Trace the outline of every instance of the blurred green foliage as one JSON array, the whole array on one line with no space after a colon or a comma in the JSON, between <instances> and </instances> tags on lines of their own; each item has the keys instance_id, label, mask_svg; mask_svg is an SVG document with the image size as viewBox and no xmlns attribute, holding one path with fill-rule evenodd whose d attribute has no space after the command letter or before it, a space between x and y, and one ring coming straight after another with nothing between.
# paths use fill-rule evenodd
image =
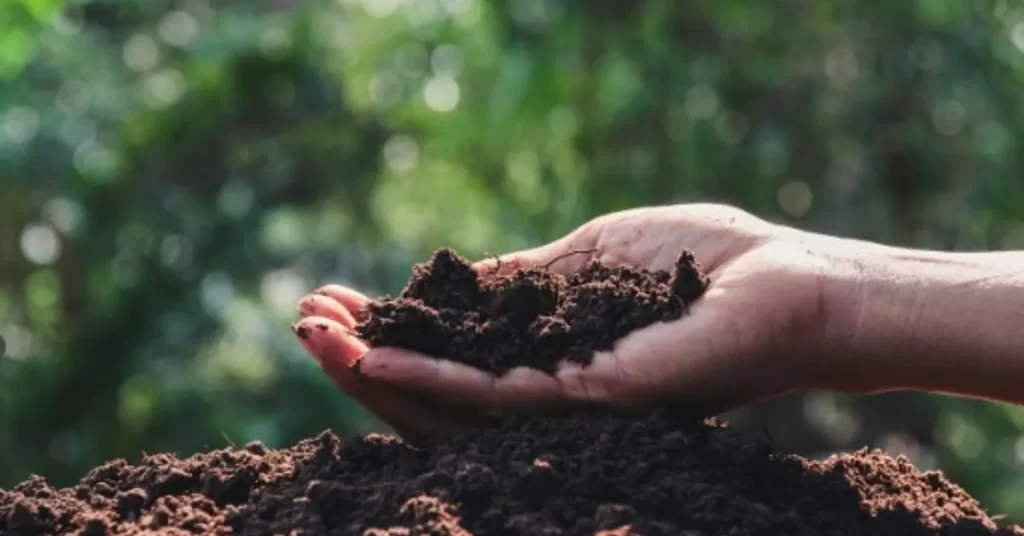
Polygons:
<instances>
[{"instance_id":1,"label":"blurred green foliage","mask_svg":"<svg viewBox=\"0 0 1024 536\"><path fill-rule=\"evenodd\" d=\"M252 440L283 446L327 427L351 434L378 426L331 386L291 336L295 300L318 284L337 280L377 293L398 291L413 264L444 244L473 257L549 241L599 213L646 204L706 200L733 203L772 220L837 234L932 249L1024 248L1024 182L1018 176L1024 120L1024 7L1013 1L908 0L904 2L683 0L236 0L6 0L0 4L0 332L9 347L0 364L0 487L36 472L65 485L102 460L157 451L189 452ZM996 512L1024 521L1024 409L920 395L851 398L814 392L773 401L735 415L737 423L758 432L766 422L780 445L813 455L873 444L907 454L924 467L941 467Z\"/></svg>"}]
</instances>

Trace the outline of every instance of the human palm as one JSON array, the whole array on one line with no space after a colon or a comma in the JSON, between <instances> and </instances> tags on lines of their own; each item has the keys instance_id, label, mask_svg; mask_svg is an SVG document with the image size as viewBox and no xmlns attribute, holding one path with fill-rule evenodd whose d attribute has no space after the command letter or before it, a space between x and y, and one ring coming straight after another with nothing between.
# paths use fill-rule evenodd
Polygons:
<instances>
[{"instance_id":1,"label":"human palm","mask_svg":"<svg viewBox=\"0 0 1024 536\"><path fill-rule=\"evenodd\" d=\"M592 220L565 237L543 246L476 263L482 277L527 266L548 265L553 270L569 274L590 258L566 253L590 249L601 263L670 271L682 248L690 249L711 280L707 291L682 319L641 328L618 341L612 350L598 353L589 365L563 363L554 375L531 369L519 368L498 377L439 356L426 356L398 348L368 348L348 332L370 299L351 289L332 285L304 298L299 307L303 319L295 326L301 341L339 387L404 435L417 436L440 433L481 422L489 415L557 411L583 405L629 410L668 407L699 414L711 414L803 386L805 356L815 349L821 324L821 292L813 258L806 248L807 235L766 222L737 209L719 205L700 204L638 209L614 213ZM347 366L361 358L359 378Z\"/></svg>"}]
</instances>

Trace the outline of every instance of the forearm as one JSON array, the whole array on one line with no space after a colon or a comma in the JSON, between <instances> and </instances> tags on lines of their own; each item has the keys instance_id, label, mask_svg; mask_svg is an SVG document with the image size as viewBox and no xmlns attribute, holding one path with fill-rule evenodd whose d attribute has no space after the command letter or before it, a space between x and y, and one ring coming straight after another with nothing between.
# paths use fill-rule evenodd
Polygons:
<instances>
[{"instance_id":1,"label":"forearm","mask_svg":"<svg viewBox=\"0 0 1024 536\"><path fill-rule=\"evenodd\" d=\"M868 245L850 248L836 256L842 259L828 291L832 311L827 334L832 347L839 351L845 384L836 387L865 393L901 389L934 391L1024 404L1024 252L980 253L941 253Z\"/></svg>"}]
</instances>

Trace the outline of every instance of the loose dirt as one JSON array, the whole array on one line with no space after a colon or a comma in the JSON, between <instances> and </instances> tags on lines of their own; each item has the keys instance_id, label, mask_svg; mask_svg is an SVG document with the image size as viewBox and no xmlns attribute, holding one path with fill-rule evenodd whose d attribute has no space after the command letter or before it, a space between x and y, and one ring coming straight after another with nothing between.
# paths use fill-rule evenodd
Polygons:
<instances>
[{"instance_id":1,"label":"loose dirt","mask_svg":"<svg viewBox=\"0 0 1024 536\"><path fill-rule=\"evenodd\" d=\"M705 290L709 282L689 251L681 252L672 273L605 266L592 259L580 270L567 276L539 267L519 269L506 276L480 278L468 262L449 249L440 249L428 263L415 266L410 281L397 298L377 300L367 309L365 318L354 330L372 346L397 346L456 361L499 374L521 365L553 373L560 360L587 365L598 350L610 350L616 341L633 331L656 323L680 319Z\"/></svg>"},{"instance_id":2,"label":"loose dirt","mask_svg":"<svg viewBox=\"0 0 1024 536\"><path fill-rule=\"evenodd\" d=\"M818 462L776 454L766 440L750 441L718 423L677 422L658 414L640 420L581 414L572 419L541 418L509 420L500 428L469 432L421 451L390 437L375 435L340 440L328 431L288 449L270 450L259 444L201 454L182 460L166 455L149 456L136 466L118 460L92 470L77 486L57 491L36 477L0 495L0 535L79 534L266 534L419 535L694 535L987 534L1024 535L1020 527L998 529L973 498L937 473L921 473L906 460L867 450Z\"/></svg>"},{"instance_id":3,"label":"loose dirt","mask_svg":"<svg viewBox=\"0 0 1024 536\"><path fill-rule=\"evenodd\" d=\"M818 462L778 453L767 438L746 438L714 420L694 421L657 413L637 419L591 412L564 417L509 418L494 428L469 431L419 449L383 434L340 439L328 431L284 450L271 450L258 443L179 459L169 455L148 456L135 466L120 459L94 469L75 486L57 490L37 476L0 495L0 535L280 534L284 535L445 536L488 535L685 535L996 534L1024 536L1024 528L998 527L971 496L936 472L921 473L907 460L868 449ZM621 335L657 321L680 319L708 285L688 254L681 255L675 274L657 274L590 264L566 278L536 268L483 284L453 252L443 250L417 270L401 297L376 303L364 317L361 332L376 344L399 345L460 359L499 373L522 363L549 371L563 355L585 365L594 349L606 349Z\"/></svg>"}]
</instances>

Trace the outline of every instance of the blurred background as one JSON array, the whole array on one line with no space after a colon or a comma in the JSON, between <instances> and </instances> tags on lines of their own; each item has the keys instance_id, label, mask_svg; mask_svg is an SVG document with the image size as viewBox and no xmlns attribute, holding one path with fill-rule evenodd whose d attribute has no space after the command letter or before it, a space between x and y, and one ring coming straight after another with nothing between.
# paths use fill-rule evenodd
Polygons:
<instances>
[{"instance_id":1,"label":"blurred background","mask_svg":"<svg viewBox=\"0 0 1024 536\"><path fill-rule=\"evenodd\" d=\"M1024 6L1014 1L905 0L900 2L685 0L3 0L0 4L0 332L8 346L0 364L0 487L9 487L34 472L65 486L103 460L169 450L180 455L255 440L282 447L329 427L345 435L380 427L337 391L299 347L289 329L297 299L323 282L342 282L376 294L401 290L411 267L442 245L472 257L540 244L604 212L654 203L712 201L733 203L762 217L807 229L917 247L966 250L1024 248L1024 95ZM910 456L921 468L942 468L994 513L1024 522L1024 408L905 394L855 398L818 393L778 399L729 416L753 435L768 430L781 448L816 457L873 445Z\"/></svg>"}]
</instances>

